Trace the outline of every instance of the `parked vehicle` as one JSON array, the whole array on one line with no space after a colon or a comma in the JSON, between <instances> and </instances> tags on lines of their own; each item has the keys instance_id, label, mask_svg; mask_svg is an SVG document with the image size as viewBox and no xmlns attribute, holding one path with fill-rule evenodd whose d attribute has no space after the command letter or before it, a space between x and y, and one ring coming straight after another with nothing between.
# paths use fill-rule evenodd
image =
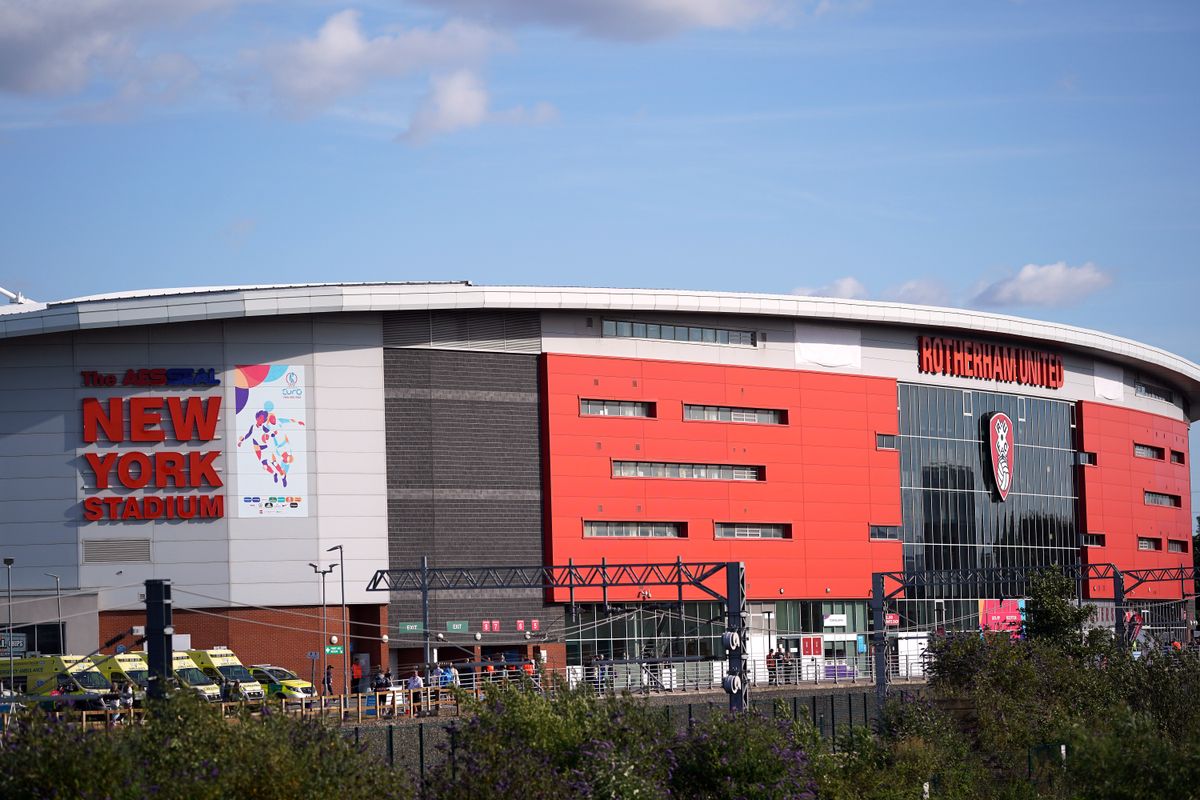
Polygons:
<instances>
[{"instance_id":1,"label":"parked vehicle","mask_svg":"<svg viewBox=\"0 0 1200 800\"><path fill-rule=\"evenodd\" d=\"M206 650L190 650L186 653L195 661L197 666L220 686L223 698L228 701L248 700L253 701L263 701L266 695L263 688L229 648L220 647Z\"/></svg>"},{"instance_id":2,"label":"parked vehicle","mask_svg":"<svg viewBox=\"0 0 1200 800\"><path fill-rule=\"evenodd\" d=\"M286 699L305 701L309 700L316 695L316 690L312 683L302 679L293 672L282 667L264 664L250 666L250 674L263 686L267 697L282 697Z\"/></svg>"},{"instance_id":3,"label":"parked vehicle","mask_svg":"<svg viewBox=\"0 0 1200 800\"><path fill-rule=\"evenodd\" d=\"M12 661L12 690L15 694L38 697L41 705L55 708L67 706L84 710L102 710L116 707L116 698L110 682L92 663L88 657L72 655L21 657Z\"/></svg>"},{"instance_id":4,"label":"parked vehicle","mask_svg":"<svg viewBox=\"0 0 1200 800\"><path fill-rule=\"evenodd\" d=\"M137 653L128 652L110 656L100 655L92 656L91 661L96 667L115 687L119 683L128 683L134 687L134 699L136 703L144 700L148 684L149 673L146 661Z\"/></svg>"},{"instance_id":5,"label":"parked vehicle","mask_svg":"<svg viewBox=\"0 0 1200 800\"><path fill-rule=\"evenodd\" d=\"M172 655L172 671L180 686L193 691L203 699L209 702L220 702L222 698L219 686L199 669L188 653L181 651L175 651ZM146 663L147 655L144 651L135 654Z\"/></svg>"}]
</instances>

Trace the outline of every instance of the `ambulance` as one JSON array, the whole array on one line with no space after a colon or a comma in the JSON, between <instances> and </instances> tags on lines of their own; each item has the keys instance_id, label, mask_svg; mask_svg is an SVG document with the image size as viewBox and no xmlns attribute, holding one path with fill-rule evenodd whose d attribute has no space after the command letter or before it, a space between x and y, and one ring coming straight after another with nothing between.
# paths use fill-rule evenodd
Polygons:
<instances>
[{"instance_id":1,"label":"ambulance","mask_svg":"<svg viewBox=\"0 0 1200 800\"><path fill-rule=\"evenodd\" d=\"M181 688L190 689L207 702L219 702L223 699L218 685L197 667L195 663L187 653L182 651L175 651L172 655L172 671ZM142 659L144 668L148 668L148 653L140 652L135 655Z\"/></svg>"},{"instance_id":2,"label":"ambulance","mask_svg":"<svg viewBox=\"0 0 1200 800\"><path fill-rule=\"evenodd\" d=\"M139 654L127 652L111 656L97 654L91 657L92 664L117 688L117 684L128 683L134 687L134 698L137 703L144 699L147 687L149 674L146 662Z\"/></svg>"},{"instance_id":3,"label":"ambulance","mask_svg":"<svg viewBox=\"0 0 1200 800\"><path fill-rule=\"evenodd\" d=\"M233 701L238 700L261 701L265 698L265 691L232 651L224 647L205 650L190 650L186 652L202 671L221 686L225 699Z\"/></svg>"},{"instance_id":4,"label":"ambulance","mask_svg":"<svg viewBox=\"0 0 1200 800\"><path fill-rule=\"evenodd\" d=\"M302 679L295 673L282 667L264 664L250 666L250 670L253 676L264 688L268 697L280 697L290 700L306 701L312 699L316 693L315 687L309 682Z\"/></svg>"},{"instance_id":5,"label":"ambulance","mask_svg":"<svg viewBox=\"0 0 1200 800\"><path fill-rule=\"evenodd\" d=\"M116 698L110 682L92 663L87 656L59 655L19 658L11 660L13 680L11 689L17 694L45 698L42 702L47 705L68 706L85 710L103 710L107 708L116 708Z\"/></svg>"}]
</instances>

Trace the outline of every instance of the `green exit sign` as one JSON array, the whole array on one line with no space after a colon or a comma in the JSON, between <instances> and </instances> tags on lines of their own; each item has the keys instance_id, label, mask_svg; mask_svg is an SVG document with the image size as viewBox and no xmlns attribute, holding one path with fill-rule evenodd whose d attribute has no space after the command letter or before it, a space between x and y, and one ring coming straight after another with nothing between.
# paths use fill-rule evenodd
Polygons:
<instances>
[{"instance_id":1,"label":"green exit sign","mask_svg":"<svg viewBox=\"0 0 1200 800\"><path fill-rule=\"evenodd\" d=\"M463 633L469 631L469 625L468 621L450 621L446 622L446 631L451 632Z\"/></svg>"},{"instance_id":2,"label":"green exit sign","mask_svg":"<svg viewBox=\"0 0 1200 800\"><path fill-rule=\"evenodd\" d=\"M423 623L418 621L416 622L401 622L397 623L397 628L400 633L421 633L423 630Z\"/></svg>"},{"instance_id":3,"label":"green exit sign","mask_svg":"<svg viewBox=\"0 0 1200 800\"><path fill-rule=\"evenodd\" d=\"M326 655L344 655L344 646L339 644L337 645L325 645L325 651Z\"/></svg>"}]
</instances>

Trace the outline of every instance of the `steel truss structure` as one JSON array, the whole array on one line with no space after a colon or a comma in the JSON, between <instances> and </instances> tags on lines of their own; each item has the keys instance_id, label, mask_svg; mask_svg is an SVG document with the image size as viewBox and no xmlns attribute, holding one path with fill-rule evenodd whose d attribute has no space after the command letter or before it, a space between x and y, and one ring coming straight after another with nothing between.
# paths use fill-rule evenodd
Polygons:
<instances>
[{"instance_id":1,"label":"steel truss structure","mask_svg":"<svg viewBox=\"0 0 1200 800\"><path fill-rule=\"evenodd\" d=\"M1118 641L1125 640L1126 593L1150 582L1198 580L1200 569L1193 567L1175 567L1122 571L1110 563L1056 565L1055 566L980 568L971 569L880 572L872 574L871 614L877 700L882 703L886 696L888 680L887 667L887 645L884 612L885 602L908 593L921 594L921 590L944 587L1006 587L1008 597L1022 596L1030 580L1044 570L1052 570L1075 580L1082 598L1082 585L1089 580L1111 581L1114 610L1114 634ZM930 600L939 599L929 595Z\"/></svg>"},{"instance_id":2,"label":"steel truss structure","mask_svg":"<svg viewBox=\"0 0 1200 800\"><path fill-rule=\"evenodd\" d=\"M567 589L572 613L577 604L576 591L600 589L604 609L610 608L609 590L615 588L674 587L679 603L683 604L685 588L697 590L726 605L727 630L723 638L728 652L728 664L723 686L730 697L730 710L742 712L746 708L749 685L746 673L745 645L747 641L748 615L744 562L684 562L679 558L673 563L609 564L603 560L599 565L548 565L505 567L488 566L430 568L427 557L423 557L421 568L378 570L368 584L367 591L421 592L424 657L427 671L430 667L429 596L431 592L446 590L508 590L538 588L546 590ZM683 656L658 659L665 663L696 659ZM724 586L719 585L723 574Z\"/></svg>"}]
</instances>

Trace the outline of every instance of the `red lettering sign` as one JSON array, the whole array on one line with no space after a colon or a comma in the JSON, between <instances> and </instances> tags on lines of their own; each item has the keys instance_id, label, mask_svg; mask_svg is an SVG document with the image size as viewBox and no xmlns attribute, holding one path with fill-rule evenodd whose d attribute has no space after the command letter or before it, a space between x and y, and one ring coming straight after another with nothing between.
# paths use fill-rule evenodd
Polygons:
<instances>
[{"instance_id":1,"label":"red lettering sign","mask_svg":"<svg viewBox=\"0 0 1200 800\"><path fill-rule=\"evenodd\" d=\"M918 336L918 370L923 373L1014 383L1057 389L1062 387L1064 380L1062 356L1045 352L1009 347L982 342L949 338Z\"/></svg>"},{"instance_id":2,"label":"red lettering sign","mask_svg":"<svg viewBox=\"0 0 1200 800\"><path fill-rule=\"evenodd\" d=\"M81 405L84 443L111 442L159 443L167 440L164 420L169 418L175 442L211 441L216 438L222 398L216 397L180 397L84 398ZM172 488L210 490L224 486L215 462L222 451L153 451L124 450L104 453L86 452L83 461L92 472L97 490L112 489L116 485L133 490ZM175 496L117 497L92 496L84 499L83 510L85 520L206 519L224 517L223 495L200 494ZM168 370L129 370L123 383L133 385L171 384L171 372L180 372L177 381L211 382L216 379L202 371ZM110 375L83 372L84 385L109 386Z\"/></svg>"}]
</instances>

